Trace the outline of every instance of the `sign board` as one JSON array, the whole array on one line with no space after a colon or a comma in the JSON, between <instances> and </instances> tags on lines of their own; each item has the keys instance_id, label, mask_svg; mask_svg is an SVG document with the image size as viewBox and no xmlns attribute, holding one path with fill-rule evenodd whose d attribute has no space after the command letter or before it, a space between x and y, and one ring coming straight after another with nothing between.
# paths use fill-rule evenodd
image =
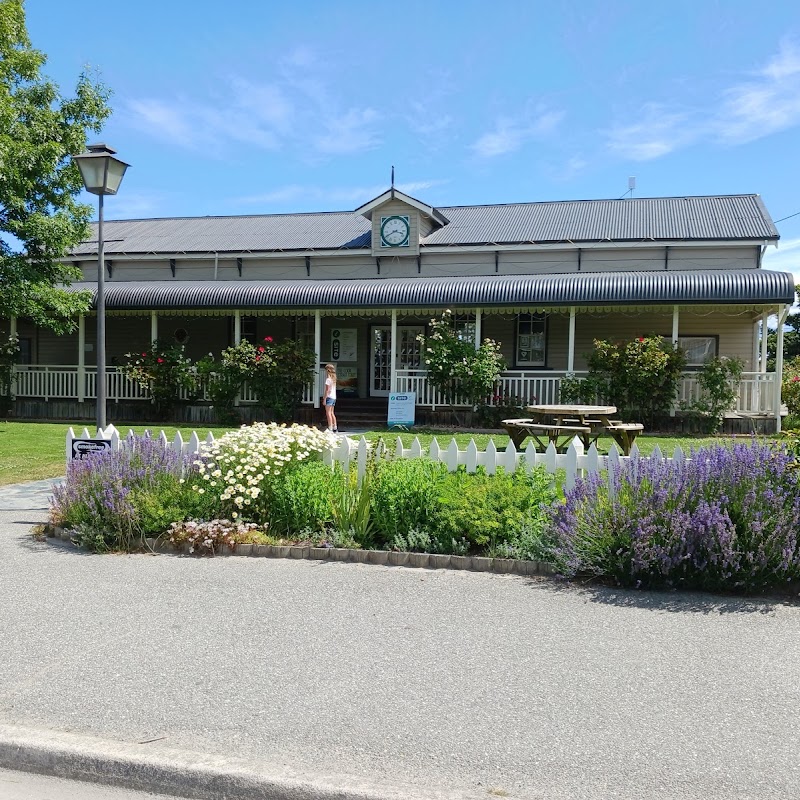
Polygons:
<instances>
[{"instance_id":1,"label":"sign board","mask_svg":"<svg viewBox=\"0 0 800 800\"><path fill-rule=\"evenodd\" d=\"M71 459L81 459L92 452L110 451L112 447L112 440L98 439L73 439L71 443Z\"/></svg>"},{"instance_id":2,"label":"sign board","mask_svg":"<svg viewBox=\"0 0 800 800\"><path fill-rule=\"evenodd\" d=\"M358 369L354 366L337 366L337 396L352 397L358 397Z\"/></svg>"},{"instance_id":3,"label":"sign board","mask_svg":"<svg viewBox=\"0 0 800 800\"><path fill-rule=\"evenodd\" d=\"M353 362L357 361L357 329L353 328L344 329L340 328L334 328L331 332L331 362Z\"/></svg>"},{"instance_id":4,"label":"sign board","mask_svg":"<svg viewBox=\"0 0 800 800\"><path fill-rule=\"evenodd\" d=\"M416 394L413 392L409 393L390 393L389 398L387 427L399 426L413 426L415 423L415 402Z\"/></svg>"}]
</instances>

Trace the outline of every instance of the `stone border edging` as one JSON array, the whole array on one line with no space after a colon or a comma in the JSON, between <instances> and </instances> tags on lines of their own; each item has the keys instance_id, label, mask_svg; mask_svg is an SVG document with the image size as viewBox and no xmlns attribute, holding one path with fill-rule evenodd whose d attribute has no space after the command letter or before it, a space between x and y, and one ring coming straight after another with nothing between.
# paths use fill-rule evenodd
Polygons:
<instances>
[{"instance_id":1,"label":"stone border edging","mask_svg":"<svg viewBox=\"0 0 800 800\"><path fill-rule=\"evenodd\" d=\"M299 775L275 765L212 754L200 754L165 748L154 752L134 742L110 741L76 733L36 729L0 723L0 767L7 769L130 789L204 800L218 800L221 796L233 800L407 800L424 797L428 800L465 800L476 795L471 793L430 791L388 784L379 786L373 780L351 776L339 778L333 775Z\"/></svg>"},{"instance_id":2,"label":"stone border edging","mask_svg":"<svg viewBox=\"0 0 800 800\"><path fill-rule=\"evenodd\" d=\"M226 556L283 558L358 563L415 568L447 569L527 576L549 576L557 574L555 568L547 562L497 558L407 552L315 547L308 546L239 544L232 550L226 547L214 556ZM188 546L184 544L180 550L161 540L147 538L144 543L155 553L177 555L189 555ZM46 538L71 542L71 533L57 526L45 525Z\"/></svg>"}]
</instances>

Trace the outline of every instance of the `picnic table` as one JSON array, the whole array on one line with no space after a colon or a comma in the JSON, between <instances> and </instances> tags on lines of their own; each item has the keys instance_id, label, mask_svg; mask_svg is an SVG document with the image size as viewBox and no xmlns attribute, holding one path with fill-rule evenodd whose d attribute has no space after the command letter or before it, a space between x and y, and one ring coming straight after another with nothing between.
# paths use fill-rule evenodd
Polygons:
<instances>
[{"instance_id":1,"label":"picnic table","mask_svg":"<svg viewBox=\"0 0 800 800\"><path fill-rule=\"evenodd\" d=\"M504 420L502 424L515 446L519 449L527 436L531 436L543 449L551 441L559 452L564 452L576 436L587 448L600 437L606 435L614 439L621 449L624 455L629 455L635 439L643 430L643 425L639 423L626 423L613 418L617 413L617 408L613 406L561 404L563 405L534 405L526 407L526 411L530 414L529 418Z\"/></svg>"}]
</instances>

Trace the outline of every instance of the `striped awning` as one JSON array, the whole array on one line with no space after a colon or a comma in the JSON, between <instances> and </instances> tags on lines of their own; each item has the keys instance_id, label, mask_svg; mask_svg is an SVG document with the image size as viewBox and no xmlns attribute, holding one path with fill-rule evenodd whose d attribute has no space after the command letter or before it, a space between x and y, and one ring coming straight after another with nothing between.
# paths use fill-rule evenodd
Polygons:
<instances>
[{"instance_id":1,"label":"striped awning","mask_svg":"<svg viewBox=\"0 0 800 800\"><path fill-rule=\"evenodd\" d=\"M644 272L576 273L552 275L437 277L337 280L211 281L110 281L105 284L106 306L109 310L228 309L254 310L273 309L398 309L464 307L494 307L617 306L719 304L754 305L789 304L794 301L794 279L792 274L758 269L744 270L711 270L700 272ZM95 290L95 283L75 283L71 288Z\"/></svg>"}]
</instances>

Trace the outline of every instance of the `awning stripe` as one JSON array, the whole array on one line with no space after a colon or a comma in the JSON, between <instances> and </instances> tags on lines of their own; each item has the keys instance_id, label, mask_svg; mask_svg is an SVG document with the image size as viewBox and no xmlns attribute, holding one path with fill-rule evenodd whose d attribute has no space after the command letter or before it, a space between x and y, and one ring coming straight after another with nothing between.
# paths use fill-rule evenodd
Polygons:
<instances>
[{"instance_id":1,"label":"awning stripe","mask_svg":"<svg viewBox=\"0 0 800 800\"><path fill-rule=\"evenodd\" d=\"M792 303L794 299L794 277L789 273L754 269L736 271L575 273L558 275L488 276L335 280L122 282L110 281L105 286L107 308L118 310L190 308L200 309L227 308L251 309L280 308L421 308L459 306L606 306L652 304L706 304L711 303L766 304ZM77 283L71 288L94 290L94 283Z\"/></svg>"}]
</instances>

